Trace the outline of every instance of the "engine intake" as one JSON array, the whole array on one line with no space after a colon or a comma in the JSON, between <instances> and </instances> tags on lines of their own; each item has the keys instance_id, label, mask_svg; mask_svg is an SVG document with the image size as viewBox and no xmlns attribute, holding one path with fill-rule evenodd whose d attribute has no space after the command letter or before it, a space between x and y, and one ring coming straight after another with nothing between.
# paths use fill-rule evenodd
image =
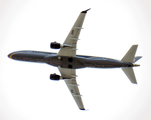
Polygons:
<instances>
[{"instance_id":1,"label":"engine intake","mask_svg":"<svg viewBox=\"0 0 151 120\"><path fill-rule=\"evenodd\" d=\"M54 49L60 49L61 46L60 43L55 42L51 42L50 47Z\"/></svg>"},{"instance_id":2,"label":"engine intake","mask_svg":"<svg viewBox=\"0 0 151 120\"><path fill-rule=\"evenodd\" d=\"M50 79L53 80L59 81L60 79L60 75L58 75L54 73L55 74L50 74Z\"/></svg>"}]
</instances>

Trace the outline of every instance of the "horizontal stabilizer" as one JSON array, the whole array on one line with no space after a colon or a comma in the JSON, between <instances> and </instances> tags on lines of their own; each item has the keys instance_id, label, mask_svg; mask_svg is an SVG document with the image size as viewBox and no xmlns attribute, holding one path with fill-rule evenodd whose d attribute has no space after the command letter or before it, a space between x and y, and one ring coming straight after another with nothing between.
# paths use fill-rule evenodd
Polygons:
<instances>
[{"instance_id":1,"label":"horizontal stabilizer","mask_svg":"<svg viewBox=\"0 0 151 120\"><path fill-rule=\"evenodd\" d=\"M132 83L137 84L137 83L134 72L132 67L128 67L126 68L122 68L123 71Z\"/></svg>"},{"instance_id":2,"label":"horizontal stabilizer","mask_svg":"<svg viewBox=\"0 0 151 120\"><path fill-rule=\"evenodd\" d=\"M135 55L138 45L133 45L122 59L121 61L126 62L133 63Z\"/></svg>"}]
</instances>

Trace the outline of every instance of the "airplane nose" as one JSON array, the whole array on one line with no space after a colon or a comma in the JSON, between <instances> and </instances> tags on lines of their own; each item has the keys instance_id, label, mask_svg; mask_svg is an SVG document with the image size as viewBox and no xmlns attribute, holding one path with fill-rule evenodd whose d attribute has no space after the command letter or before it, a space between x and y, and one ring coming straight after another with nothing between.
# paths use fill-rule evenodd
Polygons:
<instances>
[{"instance_id":1,"label":"airplane nose","mask_svg":"<svg viewBox=\"0 0 151 120\"><path fill-rule=\"evenodd\" d=\"M9 59L11 55L12 54L8 54Z\"/></svg>"},{"instance_id":2,"label":"airplane nose","mask_svg":"<svg viewBox=\"0 0 151 120\"><path fill-rule=\"evenodd\" d=\"M13 54L14 53L11 53L7 55L9 56L7 57L12 58Z\"/></svg>"}]
</instances>

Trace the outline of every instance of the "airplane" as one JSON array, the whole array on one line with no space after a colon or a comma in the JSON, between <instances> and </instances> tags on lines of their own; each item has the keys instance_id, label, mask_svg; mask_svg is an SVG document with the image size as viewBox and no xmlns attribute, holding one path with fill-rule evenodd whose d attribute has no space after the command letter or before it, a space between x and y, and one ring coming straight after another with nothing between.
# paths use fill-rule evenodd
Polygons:
<instances>
[{"instance_id":1,"label":"airplane","mask_svg":"<svg viewBox=\"0 0 151 120\"><path fill-rule=\"evenodd\" d=\"M133 69L133 67L140 66L140 65L134 63L137 61L142 57L140 56L135 57L135 55L138 45L133 45L121 60L112 59L110 58L100 57L81 55L76 55L77 46L77 42L79 39L80 31L81 31L84 20L87 13L90 9L88 9L81 12L73 26L63 44L62 44L55 42L51 42L50 44L50 48L55 49L60 49L58 53L47 52L37 51L28 50L20 51L13 52L8 55L8 57L15 60L33 62L41 63L45 63L53 66L58 67L59 71L60 71L61 75L55 74L57 73L51 74L50 75L50 79L55 81L64 80L67 86L77 105L80 110L85 110L81 96L78 86L79 86L76 81L77 76L76 73L76 69L85 68L87 67L92 68L121 68L130 80L132 83L137 84L137 83Z\"/></svg>"}]
</instances>

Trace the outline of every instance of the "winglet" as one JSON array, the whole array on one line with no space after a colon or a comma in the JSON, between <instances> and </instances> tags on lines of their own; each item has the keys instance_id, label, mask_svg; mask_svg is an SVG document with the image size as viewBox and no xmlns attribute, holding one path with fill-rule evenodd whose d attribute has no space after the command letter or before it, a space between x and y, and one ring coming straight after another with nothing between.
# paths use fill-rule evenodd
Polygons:
<instances>
[{"instance_id":1,"label":"winglet","mask_svg":"<svg viewBox=\"0 0 151 120\"><path fill-rule=\"evenodd\" d=\"M82 13L87 13L87 11L88 11L92 8L90 8L86 10L81 12Z\"/></svg>"},{"instance_id":2,"label":"winglet","mask_svg":"<svg viewBox=\"0 0 151 120\"><path fill-rule=\"evenodd\" d=\"M89 109L84 109L86 108L83 109L79 109L85 111L89 111Z\"/></svg>"}]
</instances>

